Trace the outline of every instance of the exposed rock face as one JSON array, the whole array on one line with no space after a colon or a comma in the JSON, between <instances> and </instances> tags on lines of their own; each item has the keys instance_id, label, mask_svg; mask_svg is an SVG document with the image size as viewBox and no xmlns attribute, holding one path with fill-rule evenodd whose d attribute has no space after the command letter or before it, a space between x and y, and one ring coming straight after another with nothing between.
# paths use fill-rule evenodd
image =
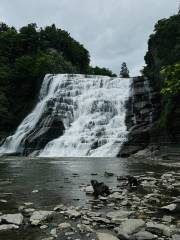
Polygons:
<instances>
[{"instance_id":1,"label":"exposed rock face","mask_svg":"<svg viewBox=\"0 0 180 240\"><path fill-rule=\"evenodd\" d=\"M133 79L131 90L131 95L127 103L126 125L129 132L128 139L124 144L118 156L126 157L136 152L145 148L149 144L150 140L150 132L152 127L154 123L157 119L159 115L160 99L158 92L153 89L149 81L142 77L138 77Z\"/></svg>"},{"instance_id":2,"label":"exposed rock face","mask_svg":"<svg viewBox=\"0 0 180 240\"><path fill-rule=\"evenodd\" d=\"M63 122L59 119L58 115L57 117L55 116L52 118L50 113L48 111L46 112L45 112L34 130L30 132L25 140L25 142L24 146L25 146L23 155L28 155L33 152L36 151L43 149L48 142L62 135L65 129Z\"/></svg>"}]
</instances>

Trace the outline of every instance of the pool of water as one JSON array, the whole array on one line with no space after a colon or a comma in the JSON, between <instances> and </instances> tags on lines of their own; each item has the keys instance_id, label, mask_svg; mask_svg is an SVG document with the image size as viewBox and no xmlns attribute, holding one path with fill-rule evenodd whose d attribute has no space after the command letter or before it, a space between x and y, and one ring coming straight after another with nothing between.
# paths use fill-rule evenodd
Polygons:
<instances>
[{"instance_id":1,"label":"pool of water","mask_svg":"<svg viewBox=\"0 0 180 240\"><path fill-rule=\"evenodd\" d=\"M86 193L82 191L80 186L89 184L92 179L105 182L105 183L112 188L116 188L119 183L117 181L117 176L129 175L139 175L146 174L146 172L152 172L161 173L172 168L170 164L162 164L156 161L119 159L120 158L39 158L10 157L0 158L0 212L5 213L17 213L19 212L18 208L26 202L33 202L33 208L41 210L52 210L57 205L62 203L66 205L73 205L82 206L88 204L88 201L94 197L84 194ZM38 228L34 228L28 225L24 225L20 231L0 232L0 239L5 240L17 240L21 239L28 240L39 240L48 232L44 232ZM106 171L114 173L114 177L105 177L103 173ZM4 202L5 199L8 202Z\"/></svg>"},{"instance_id":2,"label":"pool of water","mask_svg":"<svg viewBox=\"0 0 180 240\"><path fill-rule=\"evenodd\" d=\"M167 167L156 164L156 162L138 161L130 161L126 159L112 158L59 158L55 159L41 158L33 158L35 159L20 157L22 158L0 158L0 193L2 198L9 202L6 204L0 204L0 210L16 210L22 204L27 201L34 202L37 208L51 208L57 204L62 203L76 205L82 205L86 204L87 198L86 194L80 189L80 185L86 185L90 183L91 179L95 179L99 181L103 181L112 188L117 185L116 176L120 176L129 174L134 175L139 174L143 174L147 171L153 171L160 172ZM113 172L115 176L108 178L104 176L104 171ZM33 193L33 190L38 190L38 193Z\"/></svg>"}]
</instances>

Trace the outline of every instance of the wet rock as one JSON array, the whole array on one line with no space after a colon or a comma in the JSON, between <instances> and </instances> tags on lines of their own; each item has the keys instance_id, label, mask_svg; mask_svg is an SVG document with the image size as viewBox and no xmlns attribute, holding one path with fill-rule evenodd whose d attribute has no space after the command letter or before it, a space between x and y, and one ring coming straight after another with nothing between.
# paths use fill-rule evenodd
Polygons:
<instances>
[{"instance_id":1,"label":"wet rock","mask_svg":"<svg viewBox=\"0 0 180 240\"><path fill-rule=\"evenodd\" d=\"M170 237L171 233L171 229L167 226L163 224L156 223L150 222L149 221L146 225L147 227L147 231L149 231L156 234L160 235L164 234L166 236Z\"/></svg>"},{"instance_id":2,"label":"wet rock","mask_svg":"<svg viewBox=\"0 0 180 240\"><path fill-rule=\"evenodd\" d=\"M132 176L127 176L128 183L130 187L136 187L140 185L140 179L139 181L136 177Z\"/></svg>"},{"instance_id":3,"label":"wet rock","mask_svg":"<svg viewBox=\"0 0 180 240\"><path fill-rule=\"evenodd\" d=\"M31 202L25 202L24 205L26 206L30 206L34 204Z\"/></svg>"},{"instance_id":4,"label":"wet rock","mask_svg":"<svg viewBox=\"0 0 180 240\"><path fill-rule=\"evenodd\" d=\"M94 232L94 231L89 225L81 224L77 224L77 227L81 233L88 232Z\"/></svg>"},{"instance_id":5,"label":"wet rock","mask_svg":"<svg viewBox=\"0 0 180 240\"><path fill-rule=\"evenodd\" d=\"M43 240L53 240L55 238L53 237L50 237L46 238L41 239Z\"/></svg>"},{"instance_id":6,"label":"wet rock","mask_svg":"<svg viewBox=\"0 0 180 240\"><path fill-rule=\"evenodd\" d=\"M4 199L0 199L0 202L3 203L7 203L8 201Z\"/></svg>"},{"instance_id":7,"label":"wet rock","mask_svg":"<svg viewBox=\"0 0 180 240\"><path fill-rule=\"evenodd\" d=\"M114 200L122 200L126 197L121 194L122 193L117 192L113 192L115 193L110 194L108 198Z\"/></svg>"},{"instance_id":8,"label":"wet rock","mask_svg":"<svg viewBox=\"0 0 180 240\"><path fill-rule=\"evenodd\" d=\"M2 224L4 225L0 225L0 231L6 230L17 229L20 227L14 224Z\"/></svg>"},{"instance_id":9,"label":"wet rock","mask_svg":"<svg viewBox=\"0 0 180 240\"><path fill-rule=\"evenodd\" d=\"M118 210L120 211L115 211L107 213L106 217L112 220L111 221L111 222L116 223L117 223L117 224L122 222L124 220L128 218L128 217L134 213L134 211L130 211Z\"/></svg>"},{"instance_id":10,"label":"wet rock","mask_svg":"<svg viewBox=\"0 0 180 240\"><path fill-rule=\"evenodd\" d=\"M47 229L49 227L47 225L44 225L40 226L40 229Z\"/></svg>"},{"instance_id":11,"label":"wet rock","mask_svg":"<svg viewBox=\"0 0 180 240\"><path fill-rule=\"evenodd\" d=\"M110 172L105 171L104 174L105 177L110 177L114 176L114 174Z\"/></svg>"},{"instance_id":12,"label":"wet rock","mask_svg":"<svg viewBox=\"0 0 180 240\"><path fill-rule=\"evenodd\" d=\"M54 212L52 211L45 211L41 210L43 211L37 211L33 212L33 213L30 218L30 220L31 224L36 226L40 224L45 220L52 216Z\"/></svg>"},{"instance_id":13,"label":"wet rock","mask_svg":"<svg viewBox=\"0 0 180 240\"><path fill-rule=\"evenodd\" d=\"M100 184L99 182L95 180L91 180L91 186L92 184L94 194L96 197L101 196L106 196L110 194L110 192L109 187L102 182Z\"/></svg>"},{"instance_id":14,"label":"wet rock","mask_svg":"<svg viewBox=\"0 0 180 240\"><path fill-rule=\"evenodd\" d=\"M66 229L71 228L71 224L66 222L65 222L63 223L62 223L58 225L58 229L62 230Z\"/></svg>"},{"instance_id":15,"label":"wet rock","mask_svg":"<svg viewBox=\"0 0 180 240\"><path fill-rule=\"evenodd\" d=\"M94 191L93 187L91 186L87 186L85 189L86 194L92 194Z\"/></svg>"},{"instance_id":16,"label":"wet rock","mask_svg":"<svg viewBox=\"0 0 180 240\"><path fill-rule=\"evenodd\" d=\"M88 211L87 213L86 211L86 215L92 218L95 217L100 217L101 215L101 213L97 212Z\"/></svg>"},{"instance_id":17,"label":"wet rock","mask_svg":"<svg viewBox=\"0 0 180 240\"><path fill-rule=\"evenodd\" d=\"M161 209L163 209L168 210L172 212L176 210L177 206L177 204L173 203L172 204L165 206L161 207Z\"/></svg>"},{"instance_id":18,"label":"wet rock","mask_svg":"<svg viewBox=\"0 0 180 240\"><path fill-rule=\"evenodd\" d=\"M23 210L25 211L23 212L27 213L31 213L35 211L35 209L33 208L28 208Z\"/></svg>"},{"instance_id":19,"label":"wet rock","mask_svg":"<svg viewBox=\"0 0 180 240\"><path fill-rule=\"evenodd\" d=\"M40 191L38 190L33 190L32 193L38 193Z\"/></svg>"},{"instance_id":20,"label":"wet rock","mask_svg":"<svg viewBox=\"0 0 180 240\"><path fill-rule=\"evenodd\" d=\"M120 240L118 238L110 233L97 232L96 235L97 235L97 239L100 240Z\"/></svg>"},{"instance_id":21,"label":"wet rock","mask_svg":"<svg viewBox=\"0 0 180 240\"><path fill-rule=\"evenodd\" d=\"M111 223L110 220L106 219L107 218L97 217L92 217L92 220L97 221L95 222L101 223L110 224Z\"/></svg>"},{"instance_id":22,"label":"wet rock","mask_svg":"<svg viewBox=\"0 0 180 240\"><path fill-rule=\"evenodd\" d=\"M118 233L119 235L123 234L123 235L125 234L130 235L132 234L145 225L145 222L143 220L139 219L129 219L127 220L121 224L119 228L118 229Z\"/></svg>"},{"instance_id":23,"label":"wet rock","mask_svg":"<svg viewBox=\"0 0 180 240\"><path fill-rule=\"evenodd\" d=\"M0 216L0 222L10 223L18 225L21 225L23 222L23 215L20 213L16 214L8 214Z\"/></svg>"},{"instance_id":24,"label":"wet rock","mask_svg":"<svg viewBox=\"0 0 180 240\"><path fill-rule=\"evenodd\" d=\"M58 211L62 210L63 211L67 210L67 207L62 204L59 204L61 205L56 205L58 206L54 207L54 211Z\"/></svg>"},{"instance_id":25,"label":"wet rock","mask_svg":"<svg viewBox=\"0 0 180 240\"><path fill-rule=\"evenodd\" d=\"M73 232L67 232L66 231L65 236L70 236L76 234Z\"/></svg>"},{"instance_id":26,"label":"wet rock","mask_svg":"<svg viewBox=\"0 0 180 240\"><path fill-rule=\"evenodd\" d=\"M137 233L132 236L137 240L146 240L157 239L157 236L152 234L152 233L145 231L141 231Z\"/></svg>"},{"instance_id":27,"label":"wet rock","mask_svg":"<svg viewBox=\"0 0 180 240\"><path fill-rule=\"evenodd\" d=\"M78 211L74 209L69 209L65 212L65 216L66 215L70 218L77 218L81 216L81 213Z\"/></svg>"},{"instance_id":28,"label":"wet rock","mask_svg":"<svg viewBox=\"0 0 180 240\"><path fill-rule=\"evenodd\" d=\"M180 240L180 235L176 234L172 236L172 240Z\"/></svg>"},{"instance_id":29,"label":"wet rock","mask_svg":"<svg viewBox=\"0 0 180 240\"><path fill-rule=\"evenodd\" d=\"M162 221L169 223L171 223L172 222L174 218L171 216L163 216Z\"/></svg>"},{"instance_id":30,"label":"wet rock","mask_svg":"<svg viewBox=\"0 0 180 240\"><path fill-rule=\"evenodd\" d=\"M103 196L101 196L100 195L99 200L104 202L107 201L108 198Z\"/></svg>"},{"instance_id":31,"label":"wet rock","mask_svg":"<svg viewBox=\"0 0 180 240\"><path fill-rule=\"evenodd\" d=\"M56 228L53 228L50 232L50 233L53 237L57 238L57 232Z\"/></svg>"}]
</instances>

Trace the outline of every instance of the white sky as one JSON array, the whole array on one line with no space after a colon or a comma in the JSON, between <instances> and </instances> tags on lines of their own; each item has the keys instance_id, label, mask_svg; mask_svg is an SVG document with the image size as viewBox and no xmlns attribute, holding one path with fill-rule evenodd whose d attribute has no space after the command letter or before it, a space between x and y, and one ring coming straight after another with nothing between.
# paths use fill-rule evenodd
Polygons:
<instances>
[{"instance_id":1,"label":"white sky","mask_svg":"<svg viewBox=\"0 0 180 240\"><path fill-rule=\"evenodd\" d=\"M93 66L97 65L101 67L105 67L109 68L114 72L119 73L120 67L123 61L127 62L131 75L138 75L144 64L144 56L147 50L147 43L149 35L153 32L154 24L160 19L169 17L169 16L177 13L178 9L178 0L28 0L0 0L0 11L1 21L19 28L29 23L37 23L38 27L54 24L59 28L64 29L70 33L72 37L79 41L81 43L89 50L91 58L91 63Z\"/></svg>"}]
</instances>

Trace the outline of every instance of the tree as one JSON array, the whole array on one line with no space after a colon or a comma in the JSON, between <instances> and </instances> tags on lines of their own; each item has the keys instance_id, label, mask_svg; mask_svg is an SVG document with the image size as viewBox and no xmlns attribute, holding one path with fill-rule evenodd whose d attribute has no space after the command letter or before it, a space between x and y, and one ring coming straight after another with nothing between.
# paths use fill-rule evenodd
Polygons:
<instances>
[{"instance_id":1,"label":"tree","mask_svg":"<svg viewBox=\"0 0 180 240\"><path fill-rule=\"evenodd\" d=\"M120 77L125 78L129 78L129 71L127 66L125 62L123 62L121 66L120 75Z\"/></svg>"},{"instance_id":2,"label":"tree","mask_svg":"<svg viewBox=\"0 0 180 240\"><path fill-rule=\"evenodd\" d=\"M167 66L167 67L162 68L161 73L161 74L164 78L165 79L164 86L161 91L161 94L166 95L172 96L178 94L180 94L180 64L177 63L177 64Z\"/></svg>"}]
</instances>

